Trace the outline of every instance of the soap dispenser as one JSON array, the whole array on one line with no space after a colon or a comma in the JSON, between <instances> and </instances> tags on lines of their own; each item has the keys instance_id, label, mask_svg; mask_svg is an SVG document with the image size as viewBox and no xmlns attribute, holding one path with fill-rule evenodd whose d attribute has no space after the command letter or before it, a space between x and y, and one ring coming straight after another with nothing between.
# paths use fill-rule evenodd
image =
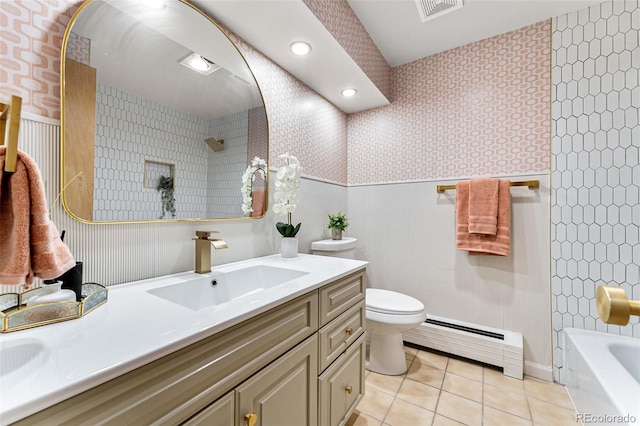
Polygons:
<instances>
[{"instance_id":1,"label":"soap dispenser","mask_svg":"<svg viewBox=\"0 0 640 426\"><path fill-rule=\"evenodd\" d=\"M48 303L65 301L72 302L76 302L76 295L74 291L65 289L61 289L63 282L61 281L55 281L43 284L38 295L28 299L26 302L27 307Z\"/></svg>"}]
</instances>

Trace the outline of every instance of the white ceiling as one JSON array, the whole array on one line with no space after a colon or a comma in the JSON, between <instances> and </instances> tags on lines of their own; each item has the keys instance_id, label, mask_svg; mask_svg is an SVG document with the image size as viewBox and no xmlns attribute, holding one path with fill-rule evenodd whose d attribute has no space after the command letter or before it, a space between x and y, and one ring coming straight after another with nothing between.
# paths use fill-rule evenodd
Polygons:
<instances>
[{"instance_id":1,"label":"white ceiling","mask_svg":"<svg viewBox=\"0 0 640 426\"><path fill-rule=\"evenodd\" d=\"M422 24L414 0L347 0L349 4L365 27L376 45L391 67L393 67L473 42L511 31L557 16L603 2L600 0L464 0L462 8Z\"/></svg>"},{"instance_id":2,"label":"white ceiling","mask_svg":"<svg viewBox=\"0 0 640 426\"><path fill-rule=\"evenodd\" d=\"M345 112L352 113L388 104L386 99L301 0L192 0L194 4L255 47L272 60L298 78ZM461 9L421 24L414 0L347 0L386 60L393 67L446 50L510 31L559 15L601 3L603 0L465 0ZM311 55L303 58L295 57L287 51L289 44L297 40L306 40L314 47ZM356 87L359 92L354 98L343 98L339 93L345 87Z\"/></svg>"}]
</instances>

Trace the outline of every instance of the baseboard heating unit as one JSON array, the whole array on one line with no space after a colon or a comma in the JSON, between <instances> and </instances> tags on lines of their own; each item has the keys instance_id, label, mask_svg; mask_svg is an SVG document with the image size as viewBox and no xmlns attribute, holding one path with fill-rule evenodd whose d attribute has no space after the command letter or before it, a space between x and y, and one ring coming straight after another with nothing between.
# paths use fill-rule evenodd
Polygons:
<instances>
[{"instance_id":1,"label":"baseboard heating unit","mask_svg":"<svg viewBox=\"0 0 640 426\"><path fill-rule=\"evenodd\" d=\"M523 339L522 334L509 331L491 328L435 316L429 315L426 321L403 334L403 339L407 342L488 364L502 367L505 375L519 379L523 379Z\"/></svg>"}]
</instances>

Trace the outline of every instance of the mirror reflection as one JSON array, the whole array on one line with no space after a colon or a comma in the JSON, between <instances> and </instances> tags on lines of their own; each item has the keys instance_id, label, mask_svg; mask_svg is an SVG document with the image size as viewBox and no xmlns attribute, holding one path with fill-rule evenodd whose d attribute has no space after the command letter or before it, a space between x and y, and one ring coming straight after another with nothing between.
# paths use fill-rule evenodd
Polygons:
<instances>
[{"instance_id":1,"label":"mirror reflection","mask_svg":"<svg viewBox=\"0 0 640 426\"><path fill-rule=\"evenodd\" d=\"M84 3L69 24L63 45L64 59L62 70L62 133L63 203L69 214L79 220L89 222L130 222L158 220L196 220L261 216L266 206L254 204L252 213L243 213L242 175L255 157L266 160L268 155L268 132L266 112L260 90L246 62L235 46L212 21L188 3L176 0L160 0L154 4L141 0L95 0ZM259 175L252 188L258 193L266 186Z\"/></svg>"}]
</instances>

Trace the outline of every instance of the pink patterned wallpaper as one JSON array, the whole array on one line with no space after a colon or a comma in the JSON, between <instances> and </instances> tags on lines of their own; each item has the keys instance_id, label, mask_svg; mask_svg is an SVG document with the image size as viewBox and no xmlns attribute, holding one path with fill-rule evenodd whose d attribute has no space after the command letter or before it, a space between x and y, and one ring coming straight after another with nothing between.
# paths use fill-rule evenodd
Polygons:
<instances>
[{"instance_id":1,"label":"pink patterned wallpaper","mask_svg":"<svg viewBox=\"0 0 640 426\"><path fill-rule=\"evenodd\" d=\"M369 78L388 100L392 102L391 77L391 69L364 27L348 4L346 0L302 0L329 31L338 42L360 67Z\"/></svg>"},{"instance_id":2,"label":"pink patterned wallpaper","mask_svg":"<svg viewBox=\"0 0 640 426\"><path fill-rule=\"evenodd\" d=\"M268 137L268 128L266 112L263 107L257 107L249 110L248 113L248 125L247 148L247 159L249 163L256 156L266 160L263 143Z\"/></svg>"},{"instance_id":3,"label":"pink patterned wallpaper","mask_svg":"<svg viewBox=\"0 0 640 426\"><path fill-rule=\"evenodd\" d=\"M277 156L287 151L299 157L304 166L305 176L321 179L342 184L347 184L347 115L341 111L294 77L269 60L248 44L231 35L239 46L253 70L264 96L269 124L271 164L278 167ZM6 101L12 93L23 97L23 111L54 119L60 119L60 52L65 29L72 15L83 1L77 0L17 0L9 2L0 0L0 54L0 101Z\"/></svg>"},{"instance_id":4,"label":"pink patterned wallpaper","mask_svg":"<svg viewBox=\"0 0 640 426\"><path fill-rule=\"evenodd\" d=\"M550 105L550 22L542 22L525 28L425 58L393 69L390 89L394 102L388 106L348 116L244 42L233 36L253 69L264 95L269 120L270 154L273 165L277 165L277 155L288 151L298 156L305 166L305 175L342 184L358 184L452 178L471 176L548 172L550 161ZM16 0L11 2L0 2L0 101L6 100L12 93L23 97L23 111L50 118L60 118L59 86L60 50L66 24L81 2L77 0ZM327 0L304 0L311 3ZM330 8L333 14L340 9Z\"/></svg>"},{"instance_id":5,"label":"pink patterned wallpaper","mask_svg":"<svg viewBox=\"0 0 640 426\"><path fill-rule=\"evenodd\" d=\"M262 92L266 107L269 126L270 144L270 165L277 168L282 165L276 157L286 151L298 157L303 165L305 176L343 184L347 184L347 115L303 83L233 34L229 35L242 51L254 74Z\"/></svg>"},{"instance_id":6,"label":"pink patterned wallpaper","mask_svg":"<svg viewBox=\"0 0 640 426\"><path fill-rule=\"evenodd\" d=\"M78 36L75 32L71 31L69 35L67 44L66 57L74 60L83 64L90 65L91 40L82 36Z\"/></svg>"},{"instance_id":7,"label":"pink patterned wallpaper","mask_svg":"<svg viewBox=\"0 0 640 426\"><path fill-rule=\"evenodd\" d=\"M5 101L13 94L23 98L22 111L56 119L60 117L59 99L60 91L60 50L66 26L75 10L81 2L66 0L14 0L0 2L0 100Z\"/></svg>"},{"instance_id":8,"label":"pink patterned wallpaper","mask_svg":"<svg viewBox=\"0 0 640 426\"><path fill-rule=\"evenodd\" d=\"M550 20L415 61L393 69L393 103L388 106L351 115L348 122L349 160L348 183L355 184L459 178L469 176L504 175L548 172L550 167Z\"/></svg>"}]
</instances>

